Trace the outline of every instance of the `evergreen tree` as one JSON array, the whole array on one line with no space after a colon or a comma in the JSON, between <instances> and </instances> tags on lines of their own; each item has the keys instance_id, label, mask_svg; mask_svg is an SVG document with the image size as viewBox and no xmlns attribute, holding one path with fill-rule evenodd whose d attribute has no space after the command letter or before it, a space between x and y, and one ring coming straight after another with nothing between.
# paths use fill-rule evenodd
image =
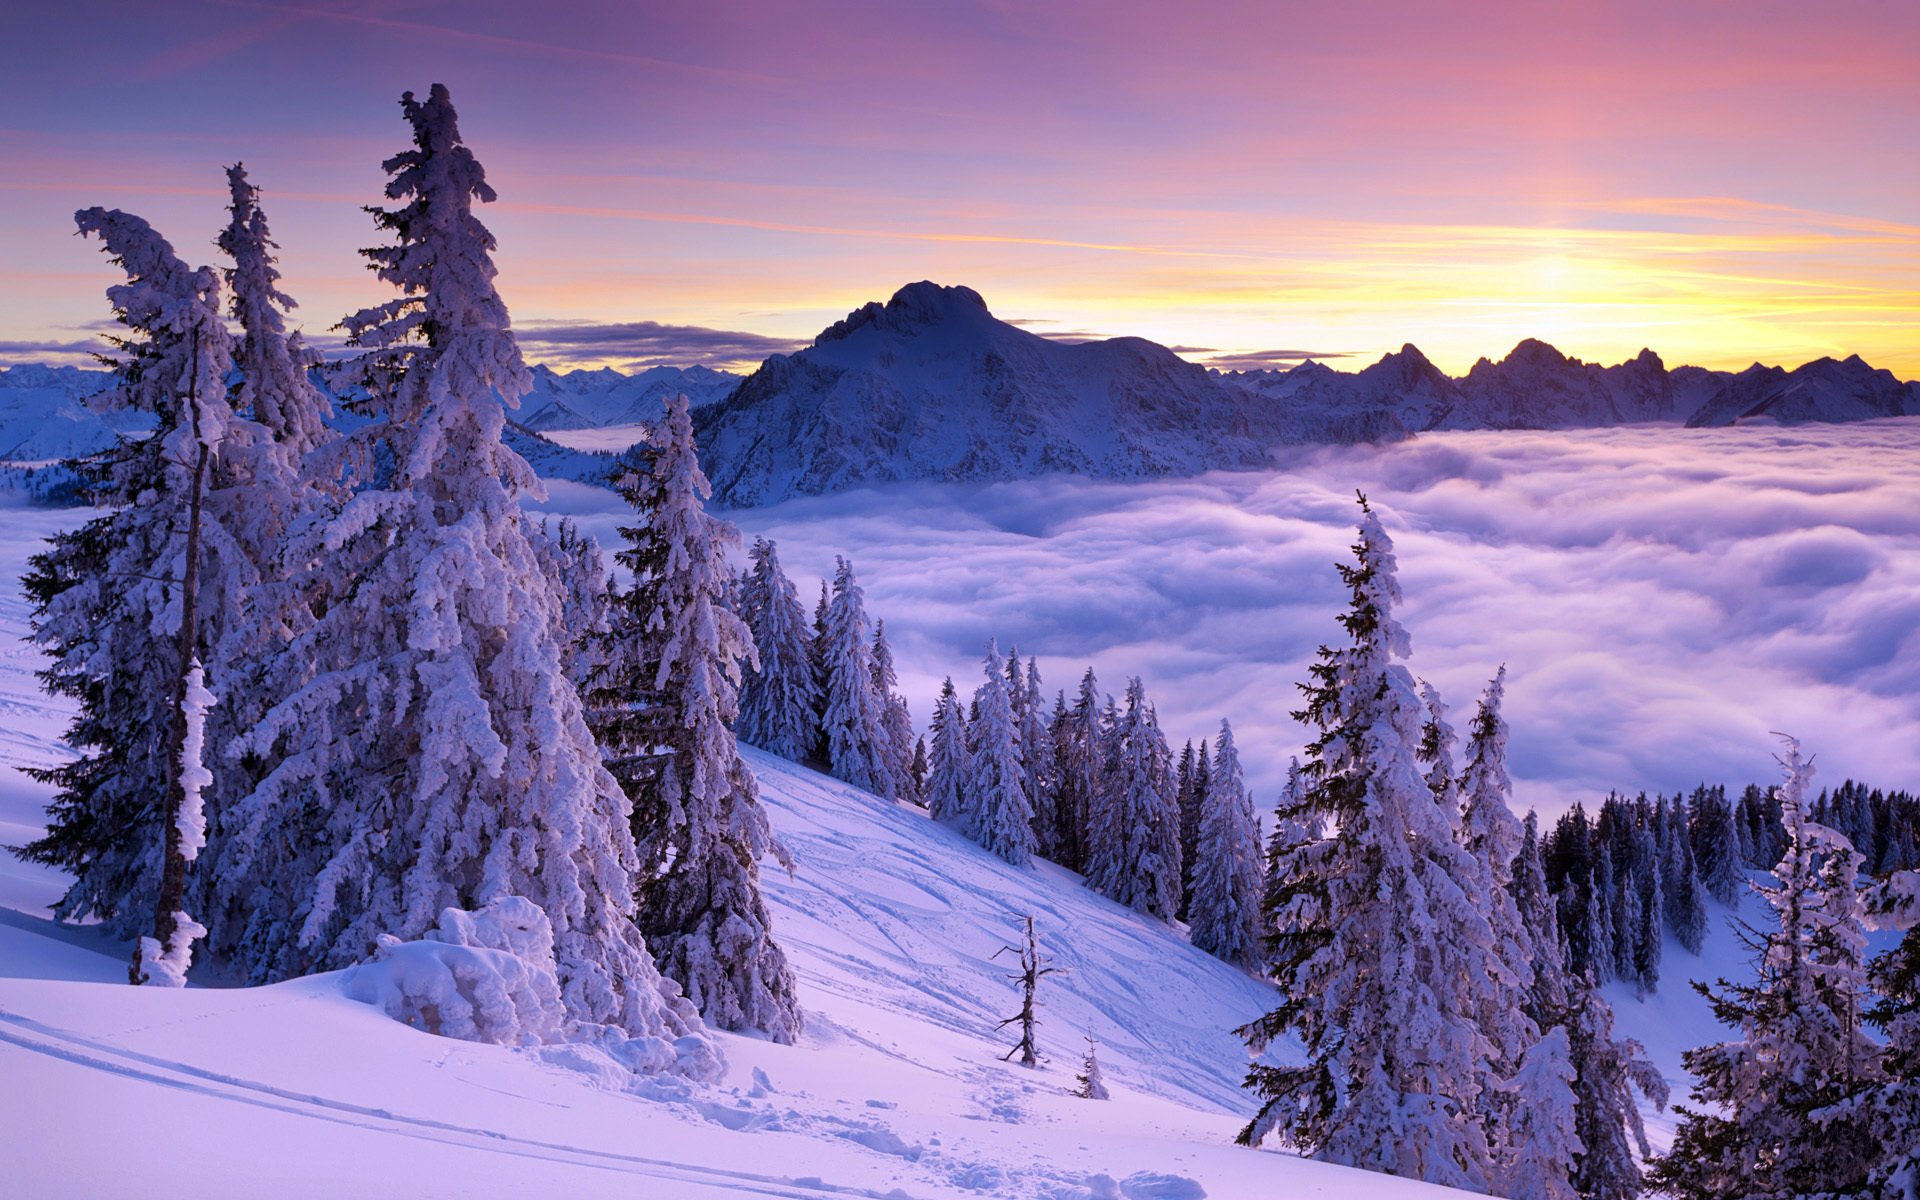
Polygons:
<instances>
[{"instance_id":1,"label":"evergreen tree","mask_svg":"<svg viewBox=\"0 0 1920 1200\"><path fill-rule=\"evenodd\" d=\"M1652 1181L1669 1194L1691 1200L1737 1195L1765 1198L1851 1193L1863 1187L1875 1153L1865 1121L1815 1115L1843 1103L1878 1076L1880 1052L1862 1030L1862 912L1855 884L1857 858L1843 834L1808 820L1806 793L1813 767L1787 737L1778 807L1788 839L1770 885L1758 889L1777 918L1777 928L1754 936L1760 953L1759 979L1751 984L1696 987L1712 1001L1716 1017L1739 1032L1737 1040L1687 1051L1682 1060L1697 1080L1692 1097L1707 1108L1684 1110L1670 1152L1655 1164Z\"/></svg>"},{"instance_id":2,"label":"evergreen tree","mask_svg":"<svg viewBox=\"0 0 1920 1200\"><path fill-rule=\"evenodd\" d=\"M816 645L823 678L825 757L829 773L857 787L891 800L894 785L885 715L885 701L876 685L869 630L862 593L849 562L841 557L837 563L832 595Z\"/></svg>"},{"instance_id":3,"label":"evergreen tree","mask_svg":"<svg viewBox=\"0 0 1920 1200\"><path fill-rule=\"evenodd\" d=\"M1086 1037L1087 1047L1080 1073L1076 1077L1077 1088L1073 1094L1080 1098L1095 1100L1106 1100L1110 1098L1097 1057L1096 1042L1089 1033Z\"/></svg>"},{"instance_id":4,"label":"evergreen tree","mask_svg":"<svg viewBox=\"0 0 1920 1200\"><path fill-rule=\"evenodd\" d=\"M912 766L915 734L907 701L897 692L898 684L891 648L885 633L884 620L876 622L873 646L873 684L882 712L884 759L891 785L888 794L895 798L917 803L921 802L914 790Z\"/></svg>"},{"instance_id":5,"label":"evergreen tree","mask_svg":"<svg viewBox=\"0 0 1920 1200\"><path fill-rule=\"evenodd\" d=\"M1906 1198L1920 1197L1920 871L1906 869L1876 884L1863 899L1870 925L1884 931L1905 930L1901 941L1872 961L1868 977L1878 999L1866 1016L1886 1037L1880 1076L1846 1101L1814 1115L1824 1123L1836 1120L1850 1126L1864 1126L1878 1152L1869 1166L1870 1195Z\"/></svg>"},{"instance_id":6,"label":"evergreen tree","mask_svg":"<svg viewBox=\"0 0 1920 1200\"><path fill-rule=\"evenodd\" d=\"M382 934L417 940L449 909L474 910L511 896L529 899L552 924L555 974L570 1018L621 1027L632 1038L630 1060L637 1068L711 1076L719 1065L694 1009L658 973L633 920L637 861L625 793L604 766L566 668L558 627L564 602L529 539L520 499L540 487L528 465L501 443L506 408L530 386L494 283L493 240L471 209L495 195L459 133L446 88L436 85L427 99L402 98L415 146L388 160L390 208L373 212L395 243L365 252L376 274L402 295L346 319L352 342L368 351L376 417L353 436L362 462L384 465L307 539L298 569L326 591L328 606L293 647L306 672L249 734L247 748L276 762L236 814L266 826L299 812L318 812L300 877L260 884L298 890L300 923L286 928L280 968L325 969L366 957Z\"/></svg>"},{"instance_id":7,"label":"evergreen tree","mask_svg":"<svg viewBox=\"0 0 1920 1200\"><path fill-rule=\"evenodd\" d=\"M1251 968L1260 960L1261 926L1260 910L1264 888L1258 825L1228 721L1223 720L1213 749L1209 787L1202 804L1190 919L1192 945L1242 968Z\"/></svg>"},{"instance_id":8,"label":"evergreen tree","mask_svg":"<svg viewBox=\"0 0 1920 1200\"><path fill-rule=\"evenodd\" d=\"M1089 870L1089 839L1095 804L1103 786L1103 770L1106 757L1101 716L1102 704L1098 684L1091 667L1084 674L1075 702L1067 713L1057 716L1051 739L1055 759L1054 782L1058 856L1055 860L1070 869L1083 872Z\"/></svg>"},{"instance_id":9,"label":"evergreen tree","mask_svg":"<svg viewBox=\"0 0 1920 1200\"><path fill-rule=\"evenodd\" d=\"M1029 657L1023 670L1015 659L1009 684L1011 697L1017 685L1021 703L1016 712L1016 725L1021 758L1023 786L1032 815L1035 852L1047 857L1059 819L1053 808L1054 788L1052 783L1053 751L1050 742L1050 726L1044 706L1044 698L1036 659Z\"/></svg>"},{"instance_id":10,"label":"evergreen tree","mask_svg":"<svg viewBox=\"0 0 1920 1200\"><path fill-rule=\"evenodd\" d=\"M990 644L985 662L985 678L977 694L979 718L969 724L972 747L965 792L967 809L973 815L972 835L979 844L1017 867L1030 863L1033 849L1032 811L1028 803L1008 679L1002 674L997 645Z\"/></svg>"},{"instance_id":11,"label":"evergreen tree","mask_svg":"<svg viewBox=\"0 0 1920 1200\"><path fill-rule=\"evenodd\" d=\"M1678 798L1667 814L1669 832L1664 846L1662 865L1662 891L1667 927L1683 947L1691 953L1698 954L1702 947L1707 926L1704 893L1694 860L1686 806Z\"/></svg>"},{"instance_id":12,"label":"evergreen tree","mask_svg":"<svg viewBox=\"0 0 1920 1200\"><path fill-rule=\"evenodd\" d=\"M750 665L741 689L739 735L743 741L791 761L802 761L811 753L818 738L817 713L818 696L809 647L810 635L796 588L780 566L776 544L758 537L750 549L751 569L742 594L744 613L758 652L757 666Z\"/></svg>"},{"instance_id":13,"label":"evergreen tree","mask_svg":"<svg viewBox=\"0 0 1920 1200\"><path fill-rule=\"evenodd\" d=\"M1509 1153L1502 1171L1504 1185L1499 1193L1513 1200L1574 1200L1578 1195L1572 1183L1572 1162L1584 1148L1577 1135L1577 1099L1572 1086L1575 1080L1568 1034L1563 1027L1550 1028L1528 1050L1513 1081L1512 1091L1527 1100L1513 1112Z\"/></svg>"},{"instance_id":14,"label":"evergreen tree","mask_svg":"<svg viewBox=\"0 0 1920 1200\"><path fill-rule=\"evenodd\" d=\"M639 924L657 964L714 1027L761 1032L775 1042L793 1043L801 1025L792 971L771 933L771 919L760 892L757 863L768 852L785 858L773 837L753 776L741 759L734 733L742 661L754 662L754 644L746 624L723 604L730 580L725 551L740 539L733 527L704 512L710 486L698 463L687 399L670 398L661 426L652 433L651 486L629 491L652 500L642 528L625 532L645 542L636 554L620 556L637 574L615 608L611 638L632 647L610 656L611 668L595 681L595 695L615 698L634 683L629 706L644 706L650 743L624 743L624 722L611 722L600 744L620 762L645 754L650 768L624 779L634 800L634 833L641 863ZM637 681L615 673L627 663L638 670Z\"/></svg>"},{"instance_id":15,"label":"evergreen tree","mask_svg":"<svg viewBox=\"0 0 1920 1200\"><path fill-rule=\"evenodd\" d=\"M1176 765L1175 788L1180 820L1183 871L1180 905L1177 914L1179 920L1186 921L1190 916L1194 870L1198 861L1197 845L1200 816L1200 798L1195 787L1195 755L1193 743L1190 739L1184 746Z\"/></svg>"},{"instance_id":16,"label":"evergreen tree","mask_svg":"<svg viewBox=\"0 0 1920 1200\"><path fill-rule=\"evenodd\" d=\"M950 677L944 680L942 690L935 706L931 724L933 743L928 773L927 806L932 819L952 825L971 836L974 816L968 806L968 780L970 769L967 730L955 687Z\"/></svg>"},{"instance_id":17,"label":"evergreen tree","mask_svg":"<svg viewBox=\"0 0 1920 1200\"><path fill-rule=\"evenodd\" d=\"M71 764L30 773L57 788L45 835L20 849L21 857L67 870L75 880L53 910L62 921L97 917L118 937L146 932L129 973L133 982L182 983L191 943L207 930L185 913L188 868L203 841L205 764L191 741L205 742L208 695L201 663L223 640L227 619L255 579L244 518L222 473L263 440L261 428L232 411L227 392L232 343L221 320L219 279L210 268L190 268L146 221L127 213L96 208L74 214L80 233L97 237L127 279L106 292L125 334L112 339L123 355L95 406L151 412L157 431L142 441L118 447L86 470L102 479L95 498L111 506L110 513L57 538L32 563L24 585L34 605L33 636L53 661L40 678L49 691L78 701L67 740L83 753Z\"/></svg>"},{"instance_id":18,"label":"evergreen tree","mask_svg":"<svg viewBox=\"0 0 1920 1200\"><path fill-rule=\"evenodd\" d=\"M1548 1025L1566 1008L1566 948L1554 901L1549 891L1536 814L1530 811L1524 822L1520 849L1514 858L1509 891L1529 945L1533 949L1535 969L1534 999L1531 1012L1537 1024Z\"/></svg>"},{"instance_id":19,"label":"evergreen tree","mask_svg":"<svg viewBox=\"0 0 1920 1200\"><path fill-rule=\"evenodd\" d=\"M1745 856L1741 848L1732 811L1727 801L1724 787L1703 787L1693 792L1688 819L1689 841L1698 874L1707 892L1722 903L1729 905L1736 903L1744 878Z\"/></svg>"},{"instance_id":20,"label":"evergreen tree","mask_svg":"<svg viewBox=\"0 0 1920 1200\"><path fill-rule=\"evenodd\" d=\"M1111 766L1095 795L1089 828L1087 882L1090 887L1126 906L1164 920L1172 920L1178 907L1180 883L1179 815L1172 776L1172 759L1138 677L1129 681L1125 711L1111 739Z\"/></svg>"},{"instance_id":21,"label":"evergreen tree","mask_svg":"<svg viewBox=\"0 0 1920 1200\"><path fill-rule=\"evenodd\" d=\"M1239 1140L1255 1145L1277 1129L1287 1143L1326 1161L1478 1190L1487 1189L1495 1166L1479 1115L1494 1049L1478 1026L1466 972L1494 964L1492 930L1458 882L1471 858L1455 842L1453 821L1435 801L1417 760L1425 713L1410 673L1394 659L1408 653L1407 637L1392 613L1399 597L1391 539L1363 498L1355 565L1340 564L1352 605L1340 620L1351 642L1320 650L1298 719L1318 730L1304 771L1308 790L1299 808L1279 814L1303 824L1321 817L1334 832L1285 856L1273 892L1273 976L1284 998L1277 1009L1241 1030L1255 1052L1293 1032L1306 1052L1302 1065L1253 1065L1247 1083L1265 1102Z\"/></svg>"},{"instance_id":22,"label":"evergreen tree","mask_svg":"<svg viewBox=\"0 0 1920 1200\"><path fill-rule=\"evenodd\" d=\"M1576 1099L1575 1131L1580 1146L1575 1153L1572 1184L1583 1200L1631 1200L1641 1192L1644 1180L1634 1150L1643 1158L1651 1154L1639 1108L1632 1093L1636 1088L1659 1109L1667 1104L1668 1087L1657 1069L1644 1057L1644 1049L1633 1039L1616 1040L1613 1034L1613 1013L1589 974L1582 983L1573 986L1567 1028Z\"/></svg>"}]
</instances>

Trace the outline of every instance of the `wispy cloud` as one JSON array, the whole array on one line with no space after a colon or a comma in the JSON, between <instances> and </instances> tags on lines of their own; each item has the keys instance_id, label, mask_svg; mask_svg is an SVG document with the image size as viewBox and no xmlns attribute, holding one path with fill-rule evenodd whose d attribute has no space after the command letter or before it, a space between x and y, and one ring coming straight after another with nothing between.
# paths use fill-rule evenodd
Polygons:
<instances>
[{"instance_id":1,"label":"wispy cloud","mask_svg":"<svg viewBox=\"0 0 1920 1200\"><path fill-rule=\"evenodd\" d=\"M521 322L516 329L517 340L527 357L557 366L587 366L618 365L626 369L659 364L679 366L701 365L730 370L751 369L769 356L791 352L805 346L805 342L744 332L646 321L615 323L537 321Z\"/></svg>"}]
</instances>

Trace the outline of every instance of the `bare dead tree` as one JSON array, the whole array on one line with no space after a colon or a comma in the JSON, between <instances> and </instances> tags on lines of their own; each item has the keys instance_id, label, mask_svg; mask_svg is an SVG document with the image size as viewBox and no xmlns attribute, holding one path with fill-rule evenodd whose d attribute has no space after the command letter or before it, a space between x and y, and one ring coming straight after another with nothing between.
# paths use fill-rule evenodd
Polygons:
<instances>
[{"instance_id":1,"label":"bare dead tree","mask_svg":"<svg viewBox=\"0 0 1920 1200\"><path fill-rule=\"evenodd\" d=\"M1004 1062L1019 1054L1021 1066L1038 1067L1040 1060L1035 1034L1037 1023L1035 995L1040 979L1048 975L1067 972L1065 968L1052 967L1039 954L1033 916L1027 914L1024 918L1025 942L1024 947L1005 945L994 953L993 959L1010 952L1018 957L1021 970L1007 977L1022 986L1023 1002L1020 1011L998 1023L996 1030L1018 1023L1021 1029L1021 1039L1002 1057Z\"/></svg>"}]
</instances>

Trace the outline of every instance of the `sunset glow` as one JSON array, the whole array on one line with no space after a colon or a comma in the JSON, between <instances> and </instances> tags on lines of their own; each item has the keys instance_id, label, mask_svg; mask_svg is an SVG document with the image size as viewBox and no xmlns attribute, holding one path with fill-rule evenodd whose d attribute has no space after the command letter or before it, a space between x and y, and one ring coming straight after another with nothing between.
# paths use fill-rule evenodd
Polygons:
<instances>
[{"instance_id":1,"label":"sunset glow","mask_svg":"<svg viewBox=\"0 0 1920 1200\"><path fill-rule=\"evenodd\" d=\"M1052 336L1141 334L1224 366L1322 356L1357 365L1411 340L1453 373L1533 335L1581 358L1612 362L1651 346L1669 362L1725 367L1856 353L1907 378L1920 374L1920 14L1900 4L1521 5L1204 6L934 5L259 4L234 2L23 13L20 44L59 49L15 62L0 83L0 340L12 361L72 355L92 345L104 278L93 250L67 235L73 208L97 203L141 212L187 251L212 258L223 164L242 159L265 191L304 324L317 334L377 293L353 251L373 238L359 205L375 201L400 91L447 81L502 198L487 217L499 240L504 292L519 323L653 323L759 334L767 346L805 339L851 308L919 277L976 287L1000 315ZM631 357L534 348L536 357L625 366ZM705 362L742 368L765 349L756 341Z\"/></svg>"}]
</instances>

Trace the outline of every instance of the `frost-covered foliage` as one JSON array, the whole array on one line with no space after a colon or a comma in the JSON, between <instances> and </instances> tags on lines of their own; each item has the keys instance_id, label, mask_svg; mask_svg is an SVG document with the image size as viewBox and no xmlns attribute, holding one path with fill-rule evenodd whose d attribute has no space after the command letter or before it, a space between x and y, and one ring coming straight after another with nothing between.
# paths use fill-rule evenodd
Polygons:
<instances>
[{"instance_id":1,"label":"frost-covered foliage","mask_svg":"<svg viewBox=\"0 0 1920 1200\"><path fill-rule=\"evenodd\" d=\"M1055 823L1049 858L1072 870L1085 870L1088 865L1088 841L1093 812L1102 787L1101 768L1105 756L1100 722L1102 699L1092 667L1087 668L1071 708L1061 696L1048 734L1053 763L1050 781L1053 795L1050 807Z\"/></svg>"},{"instance_id":2,"label":"frost-covered foliage","mask_svg":"<svg viewBox=\"0 0 1920 1200\"><path fill-rule=\"evenodd\" d=\"M933 736L927 785L927 808L932 818L970 833L973 827L973 817L968 807L969 737L955 687L950 677L945 679L932 716L931 731Z\"/></svg>"},{"instance_id":3,"label":"frost-covered foliage","mask_svg":"<svg viewBox=\"0 0 1920 1200\"><path fill-rule=\"evenodd\" d=\"M183 698L192 660L222 663L216 647L256 573L235 523L234 494L221 485L233 453L257 441L260 429L233 413L227 398L232 343L221 316L219 277L209 267L190 268L148 223L132 214L95 208L74 215L80 233L97 237L127 278L106 292L122 327L112 384L91 401L97 408L153 414L157 428L152 437L108 451L94 466L109 513L57 538L33 562L24 586L34 606L33 636L53 660L42 678L49 690L78 702L66 739L81 753L72 763L31 773L57 788L45 834L21 849L23 857L68 871L74 882L53 909L62 920L100 919L114 935L129 939L152 929L152 947L183 970L189 937L175 915L183 906L184 860L162 849L179 834L169 817L181 811Z\"/></svg>"},{"instance_id":4,"label":"frost-covered foliage","mask_svg":"<svg viewBox=\"0 0 1920 1200\"><path fill-rule=\"evenodd\" d=\"M648 482L624 489L647 506L620 559L636 572L632 586L615 601L605 661L594 680L595 711L635 716L601 723L600 744L618 762L630 764L621 777L633 802L633 833L640 860L638 922L658 966L715 1027L760 1032L778 1043L794 1042L801 1024L792 969L771 934L771 918L760 892L757 862L771 852L784 860L734 736L742 660L753 661L754 647L747 625L724 604L730 580L725 551L739 539L732 526L704 512L709 485L699 466L686 397L669 399L659 430L654 431Z\"/></svg>"},{"instance_id":5,"label":"frost-covered foliage","mask_svg":"<svg viewBox=\"0 0 1920 1200\"><path fill-rule=\"evenodd\" d=\"M967 725L971 752L964 789L964 810L970 815L970 835L982 846L1016 866L1031 862L1034 842L1032 819L1008 679L1002 671L997 645L990 642L984 664L984 678L974 697L978 717Z\"/></svg>"},{"instance_id":6,"label":"frost-covered foliage","mask_svg":"<svg viewBox=\"0 0 1920 1200\"><path fill-rule=\"evenodd\" d=\"M1016 651L1012 651L1007 664L1009 696L1012 707L1022 770L1022 784L1029 808L1036 852L1043 854L1051 848L1052 832L1058 827L1058 817L1053 811L1054 790L1051 779L1053 759L1048 720L1037 661L1030 656L1023 668Z\"/></svg>"},{"instance_id":7,"label":"frost-covered foliage","mask_svg":"<svg viewBox=\"0 0 1920 1200\"><path fill-rule=\"evenodd\" d=\"M325 598L324 614L292 644L303 669L248 736L248 748L275 765L229 816L241 851L229 865L263 896L249 941L268 975L350 964L373 953L381 935L417 941L448 907L475 911L504 896L523 896L543 911L553 930L556 974L568 1016L577 1023L615 1025L650 1047L649 1064L705 1075L717 1070L717 1056L675 1042L700 1032L698 1014L656 970L633 920L637 861L626 796L602 762L567 670L560 631L565 599L529 536L520 497L539 492L530 467L501 443L506 409L529 385L494 278L493 239L472 210L495 195L461 136L446 88L436 85L426 99L401 99L415 145L387 161L389 208L373 214L394 243L365 252L377 276L401 294L344 322L364 361L374 414L349 447L366 483L295 546L301 575ZM292 842L296 851L280 858L247 857L248 848Z\"/></svg>"},{"instance_id":8,"label":"frost-covered foliage","mask_svg":"<svg viewBox=\"0 0 1920 1200\"><path fill-rule=\"evenodd\" d=\"M1660 845L1663 909L1666 927L1687 951L1697 954L1702 947L1707 929L1704 888L1699 877L1684 809L1677 802L1672 807L1663 806L1665 836Z\"/></svg>"},{"instance_id":9,"label":"frost-covered foliage","mask_svg":"<svg viewBox=\"0 0 1920 1200\"><path fill-rule=\"evenodd\" d=\"M912 767L915 738L913 723L906 700L897 692L898 682L890 644L886 636L884 620L876 621L872 655L875 691L882 707L882 723L885 733L885 760L891 785L891 794L896 798L918 803L923 801L916 791Z\"/></svg>"},{"instance_id":10,"label":"frost-covered foliage","mask_svg":"<svg viewBox=\"0 0 1920 1200\"><path fill-rule=\"evenodd\" d=\"M1576 1133L1576 1098L1572 1087L1575 1077L1566 1029L1555 1026L1529 1048L1512 1081L1512 1090L1527 1100L1512 1113L1508 1156L1502 1168L1503 1183L1499 1193L1513 1200L1576 1200L1578 1195L1571 1182L1572 1162L1583 1148Z\"/></svg>"},{"instance_id":11,"label":"frost-covered foliage","mask_svg":"<svg viewBox=\"0 0 1920 1200\"><path fill-rule=\"evenodd\" d=\"M1139 677L1129 680L1125 706L1103 748L1108 759L1092 799L1087 842L1087 885L1120 903L1163 920L1173 920L1179 904L1181 876L1178 809L1172 759Z\"/></svg>"},{"instance_id":12,"label":"frost-covered foliage","mask_svg":"<svg viewBox=\"0 0 1920 1200\"><path fill-rule=\"evenodd\" d=\"M1247 968L1257 964L1261 956L1261 905L1264 887L1259 829L1229 724L1224 719L1212 751L1205 793L1201 796L1189 921L1193 945L1224 960Z\"/></svg>"},{"instance_id":13,"label":"frost-covered foliage","mask_svg":"<svg viewBox=\"0 0 1920 1200\"><path fill-rule=\"evenodd\" d=\"M1083 1058L1081 1070L1076 1077L1077 1086L1074 1093L1078 1098L1103 1101L1111 1098L1105 1083L1097 1057L1097 1046L1092 1034L1087 1034L1086 1038L1087 1048Z\"/></svg>"},{"instance_id":14,"label":"frost-covered foliage","mask_svg":"<svg viewBox=\"0 0 1920 1200\"><path fill-rule=\"evenodd\" d=\"M837 558L831 601L825 605L815 643L816 672L820 682L826 765L831 774L857 787L891 799L893 783L886 723L886 700L875 686L869 625L864 606L864 594L856 580L851 562Z\"/></svg>"},{"instance_id":15,"label":"frost-covered foliage","mask_svg":"<svg viewBox=\"0 0 1920 1200\"><path fill-rule=\"evenodd\" d=\"M1702 788L1694 792L1689 808L1688 830L1690 845L1696 868L1706 890L1723 904L1734 905L1742 886L1744 860L1732 811L1724 787Z\"/></svg>"},{"instance_id":16,"label":"frost-covered foliage","mask_svg":"<svg viewBox=\"0 0 1920 1200\"><path fill-rule=\"evenodd\" d=\"M1318 730L1303 771L1307 788L1299 805L1279 815L1304 826L1319 817L1333 832L1281 856L1271 895L1273 976L1286 1000L1242 1031L1255 1052L1292 1033L1306 1052L1301 1065L1254 1064L1247 1082L1265 1102L1240 1139L1254 1145L1272 1133L1323 1160L1478 1190L1488 1189L1496 1166L1481 1114L1497 1049L1478 1025L1474 980L1504 970L1478 896L1460 884L1478 870L1455 838L1453 818L1436 801L1418 760L1426 711L1410 673L1394 659L1408 653L1408 638L1393 614L1400 596L1391 539L1364 500L1354 565L1339 566L1353 600L1341 620L1349 641L1320 651L1299 719Z\"/></svg>"},{"instance_id":17,"label":"frost-covered foliage","mask_svg":"<svg viewBox=\"0 0 1920 1200\"><path fill-rule=\"evenodd\" d=\"M809 651L809 632L794 584L781 568L774 542L756 538L750 550L751 567L743 592L743 612L758 652L758 665L748 669L741 691L741 714L737 732L743 741L793 761L802 761L812 752L819 735L816 713L818 698Z\"/></svg>"},{"instance_id":18,"label":"frost-covered foliage","mask_svg":"<svg viewBox=\"0 0 1920 1200\"><path fill-rule=\"evenodd\" d=\"M259 205L259 192L239 163L228 169L231 221L218 237L216 245L234 261L226 276L231 295L231 312L243 331L232 353L239 374L233 407L250 416L298 461L322 444L329 435L324 421L332 412L324 393L312 382L309 372L320 364L320 356L303 345L299 334L287 332L285 316L297 303L282 290L266 215Z\"/></svg>"},{"instance_id":19,"label":"frost-covered foliage","mask_svg":"<svg viewBox=\"0 0 1920 1200\"><path fill-rule=\"evenodd\" d=\"M543 909L522 896L499 896L475 912L448 907L435 925L410 942L382 935L370 961L348 969L341 984L347 997L382 1008L391 1017L435 1035L512 1046L535 1045L559 1040L566 1028L567 1016L554 970L554 933Z\"/></svg>"},{"instance_id":20,"label":"frost-covered foliage","mask_svg":"<svg viewBox=\"0 0 1920 1200\"><path fill-rule=\"evenodd\" d=\"M1567 1023L1576 1097L1576 1132L1581 1146L1574 1159L1573 1185L1583 1200L1631 1200L1642 1191L1643 1178L1635 1152L1643 1159L1651 1153L1633 1090L1637 1090L1659 1109L1668 1101L1668 1086L1636 1040L1613 1037L1613 1011L1589 978L1573 989Z\"/></svg>"},{"instance_id":21,"label":"frost-covered foliage","mask_svg":"<svg viewBox=\"0 0 1920 1200\"><path fill-rule=\"evenodd\" d=\"M1868 921L1874 929L1906 931L1900 943L1872 960L1869 979L1879 999L1866 1016L1885 1034L1882 1078L1820 1118L1863 1123L1880 1151L1870 1166L1869 1183L1874 1195L1910 1200L1920 1199L1920 870L1894 873L1871 888L1866 899Z\"/></svg>"},{"instance_id":22,"label":"frost-covered foliage","mask_svg":"<svg viewBox=\"0 0 1920 1200\"><path fill-rule=\"evenodd\" d=\"M1712 1001L1716 1017L1739 1032L1736 1040L1687 1051L1683 1060L1697 1081L1692 1094L1699 1110L1684 1109L1671 1151L1656 1164L1652 1180L1668 1194L1693 1200L1736 1195L1766 1198L1851 1193L1862 1187L1878 1153L1869 1124L1840 1106L1880 1074L1880 1050L1864 1033L1864 916L1856 883L1857 857L1846 837L1807 818L1807 788L1813 772L1795 740L1786 737L1780 804L1788 841L1770 884L1756 888L1776 918L1776 927L1757 935L1761 957L1757 982L1700 989Z\"/></svg>"},{"instance_id":23,"label":"frost-covered foliage","mask_svg":"<svg viewBox=\"0 0 1920 1200\"><path fill-rule=\"evenodd\" d=\"M613 594L601 548L592 536L583 532L569 519L563 518L551 526L545 519L529 530L529 536L544 572L562 588L562 625L563 649L568 677L578 686L584 686L594 673L599 653L604 649L611 620Z\"/></svg>"}]
</instances>

